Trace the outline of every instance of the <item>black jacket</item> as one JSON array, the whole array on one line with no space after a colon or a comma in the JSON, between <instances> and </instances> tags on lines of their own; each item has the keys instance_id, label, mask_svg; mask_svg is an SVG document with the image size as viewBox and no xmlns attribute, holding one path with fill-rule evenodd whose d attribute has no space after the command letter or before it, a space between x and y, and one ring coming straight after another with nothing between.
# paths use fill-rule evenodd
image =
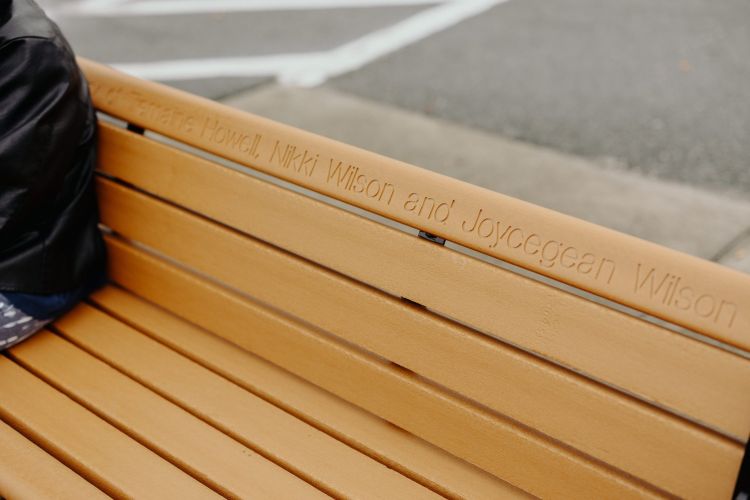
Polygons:
<instances>
[{"instance_id":1,"label":"black jacket","mask_svg":"<svg viewBox=\"0 0 750 500\"><path fill-rule=\"evenodd\" d=\"M85 80L76 64L72 51L55 25L32 0L0 0L0 291L47 294L67 291L80 286L93 274L101 274L104 263L104 246L97 226L98 214L92 182L95 161L96 121Z\"/></svg>"}]
</instances>

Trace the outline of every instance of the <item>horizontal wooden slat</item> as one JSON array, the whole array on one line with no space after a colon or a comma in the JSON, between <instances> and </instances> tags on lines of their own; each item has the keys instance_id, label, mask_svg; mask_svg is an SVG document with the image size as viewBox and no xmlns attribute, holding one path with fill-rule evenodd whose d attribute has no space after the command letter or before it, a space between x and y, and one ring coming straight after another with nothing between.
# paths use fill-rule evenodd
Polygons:
<instances>
[{"instance_id":1,"label":"horizontal wooden slat","mask_svg":"<svg viewBox=\"0 0 750 500\"><path fill-rule=\"evenodd\" d=\"M105 124L101 127L100 168L107 173L256 237L397 296L402 296L569 366L743 440L750 434L750 361L703 344L629 316L458 253L442 248L357 216L117 128ZM487 397L506 398L506 394L487 387ZM104 207L104 217L113 220L120 212ZM361 338L372 339L373 335L360 328ZM418 357L429 368L430 357ZM485 390L485 385L477 383L475 390ZM442 372L438 362L431 367Z\"/></svg>"},{"instance_id":2,"label":"horizontal wooden slat","mask_svg":"<svg viewBox=\"0 0 750 500\"><path fill-rule=\"evenodd\" d=\"M141 333L88 305L82 304L54 324L65 337L171 401L279 464L328 493L339 497L358 498L438 498L435 494L406 478L299 420L205 368L191 361Z\"/></svg>"},{"instance_id":3,"label":"horizontal wooden slat","mask_svg":"<svg viewBox=\"0 0 750 500\"><path fill-rule=\"evenodd\" d=\"M325 335L283 318L218 286L197 278L108 236L107 240L110 259L110 275L116 283L287 370L347 400L537 496L550 497L600 498L605 495L621 498L652 496L653 492L609 469L526 429L432 386L385 361L367 356L337 342Z\"/></svg>"},{"instance_id":4,"label":"horizontal wooden slat","mask_svg":"<svg viewBox=\"0 0 750 500\"><path fill-rule=\"evenodd\" d=\"M106 181L100 181L102 220L117 232L156 249L265 302L297 316L472 398L593 456L678 495L702 490L707 495L729 486L743 456L740 445L609 389L440 319L318 267L158 201Z\"/></svg>"},{"instance_id":5,"label":"horizontal wooden slat","mask_svg":"<svg viewBox=\"0 0 750 500\"><path fill-rule=\"evenodd\" d=\"M0 417L48 452L110 496L149 499L178 498L189 499L222 498L208 488L40 380L6 357L0 357Z\"/></svg>"},{"instance_id":6,"label":"horizontal wooden slat","mask_svg":"<svg viewBox=\"0 0 750 500\"><path fill-rule=\"evenodd\" d=\"M0 497L37 499L54 498L61 500L96 499L104 499L108 497L67 467L6 424L0 420Z\"/></svg>"},{"instance_id":7,"label":"horizontal wooden slat","mask_svg":"<svg viewBox=\"0 0 750 500\"><path fill-rule=\"evenodd\" d=\"M41 332L10 350L12 357L28 369L138 441L223 495L232 498L329 498L318 490L144 387L97 359L50 332Z\"/></svg>"},{"instance_id":8,"label":"horizontal wooden slat","mask_svg":"<svg viewBox=\"0 0 750 500\"><path fill-rule=\"evenodd\" d=\"M80 63L90 83L95 106L105 112L192 145L439 236L688 327L750 351L750 276L626 235L366 151L240 111L155 83L141 80L81 58Z\"/></svg>"},{"instance_id":9,"label":"horizontal wooden slat","mask_svg":"<svg viewBox=\"0 0 750 500\"><path fill-rule=\"evenodd\" d=\"M91 300L112 315L227 378L344 442L392 468L449 498L523 498L523 493L488 473L467 463L306 381L261 359L254 355L124 290L109 286L93 294Z\"/></svg>"}]
</instances>

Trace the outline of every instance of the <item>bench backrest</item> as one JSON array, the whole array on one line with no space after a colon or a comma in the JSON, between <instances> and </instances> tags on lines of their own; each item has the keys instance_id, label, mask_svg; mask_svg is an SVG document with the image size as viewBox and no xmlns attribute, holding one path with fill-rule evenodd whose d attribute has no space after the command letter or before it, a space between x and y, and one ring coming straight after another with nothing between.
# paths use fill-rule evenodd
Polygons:
<instances>
[{"instance_id":1,"label":"bench backrest","mask_svg":"<svg viewBox=\"0 0 750 500\"><path fill-rule=\"evenodd\" d=\"M113 231L108 240L112 281L507 481L535 495L729 497L734 486L750 427L750 359L742 351L750 350L750 277L727 268L406 164L81 60L97 109L127 124L100 123L99 192L103 224ZM266 178L264 173L302 188L302 192ZM511 269L496 258L537 274Z\"/></svg>"}]
</instances>

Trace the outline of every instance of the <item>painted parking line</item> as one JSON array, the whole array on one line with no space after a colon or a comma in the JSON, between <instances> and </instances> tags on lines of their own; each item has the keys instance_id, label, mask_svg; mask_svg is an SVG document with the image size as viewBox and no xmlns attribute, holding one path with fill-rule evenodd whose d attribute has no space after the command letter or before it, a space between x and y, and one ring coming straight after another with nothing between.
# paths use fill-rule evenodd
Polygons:
<instances>
[{"instance_id":1,"label":"painted parking line","mask_svg":"<svg viewBox=\"0 0 750 500\"><path fill-rule=\"evenodd\" d=\"M455 25L466 19L477 15L507 0L466 0L459 2L450 2L422 11L388 27L378 30L330 51L320 66L316 63L302 65L277 76L279 82L286 85L306 87L317 86L332 78L358 69L371 62Z\"/></svg>"},{"instance_id":2,"label":"painted parking line","mask_svg":"<svg viewBox=\"0 0 750 500\"><path fill-rule=\"evenodd\" d=\"M365 35L360 38L328 51L307 53L201 59L186 59L140 63L113 64L117 69L145 79L168 81L190 80L220 77L243 77L274 76L281 83L288 86L315 87L336 76L356 70L373 61L448 28L509 0L461 0L442 3L413 15L390 26Z\"/></svg>"},{"instance_id":3,"label":"painted parking line","mask_svg":"<svg viewBox=\"0 0 750 500\"><path fill-rule=\"evenodd\" d=\"M295 68L307 66L316 62L322 63L326 56L327 52L313 52L296 54L278 54L266 56L229 57L217 58L187 59L168 60L140 63L115 63L110 65L122 71L144 79L164 81L175 81L201 79L217 77L260 77L281 75L291 71Z\"/></svg>"},{"instance_id":4,"label":"painted parking line","mask_svg":"<svg viewBox=\"0 0 750 500\"><path fill-rule=\"evenodd\" d=\"M466 0L183 0L179 1L157 0L153 1L141 0L126 2L122 0L82 0L77 2L72 2L51 10L54 17L94 17L153 16L236 12L334 9L349 8L368 8L431 5L450 2L458 3Z\"/></svg>"}]
</instances>

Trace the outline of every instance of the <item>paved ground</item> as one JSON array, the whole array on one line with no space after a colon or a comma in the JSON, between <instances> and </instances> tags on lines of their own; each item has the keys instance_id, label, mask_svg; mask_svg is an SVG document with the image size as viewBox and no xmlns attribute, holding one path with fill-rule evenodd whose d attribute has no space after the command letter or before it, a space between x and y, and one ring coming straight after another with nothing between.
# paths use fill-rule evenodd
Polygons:
<instances>
[{"instance_id":1,"label":"paved ground","mask_svg":"<svg viewBox=\"0 0 750 500\"><path fill-rule=\"evenodd\" d=\"M78 53L216 99L222 99L458 177L689 252L750 270L750 84L750 3L743 0L459 0L39 0L62 26ZM446 141L448 130L461 141Z\"/></svg>"},{"instance_id":2,"label":"paved ground","mask_svg":"<svg viewBox=\"0 0 750 500\"><path fill-rule=\"evenodd\" d=\"M750 2L743 0L513 0L333 82L334 87L348 92L477 127L505 136L596 159L601 164L636 170L646 174L750 197Z\"/></svg>"},{"instance_id":3,"label":"paved ground","mask_svg":"<svg viewBox=\"0 0 750 500\"><path fill-rule=\"evenodd\" d=\"M750 24L750 3L744 0L510 0L395 52L329 83L340 90L490 131L503 136L591 158L604 167L628 169L740 196L750 196ZM369 8L318 9L325 1L296 2L306 8L277 11L265 9L223 11L220 4L206 12L178 13L196 3L172 1L177 7L149 15L133 15L126 11L92 11L98 6L171 3L106 0L83 2L92 8L66 14L58 8L83 3L46 0L80 53L106 62L126 63L306 53L329 50L437 6L423 1L348 1L339 5L376 5ZM213 97L222 97L266 81L275 74L172 81L179 86ZM249 0L246 4L280 4Z\"/></svg>"},{"instance_id":4,"label":"paved ground","mask_svg":"<svg viewBox=\"0 0 750 500\"><path fill-rule=\"evenodd\" d=\"M350 40L392 24L415 13L424 7L407 5L372 9L354 8L309 10L236 12L218 12L147 16L91 15L61 15L58 20L78 54L100 61L111 63L150 63L163 61L205 59L214 57L261 56L331 50ZM212 98L218 99L271 80L273 75L269 73L252 76L230 77L223 75L210 78L160 79L171 85ZM106 32L106 40L101 39Z\"/></svg>"}]
</instances>

